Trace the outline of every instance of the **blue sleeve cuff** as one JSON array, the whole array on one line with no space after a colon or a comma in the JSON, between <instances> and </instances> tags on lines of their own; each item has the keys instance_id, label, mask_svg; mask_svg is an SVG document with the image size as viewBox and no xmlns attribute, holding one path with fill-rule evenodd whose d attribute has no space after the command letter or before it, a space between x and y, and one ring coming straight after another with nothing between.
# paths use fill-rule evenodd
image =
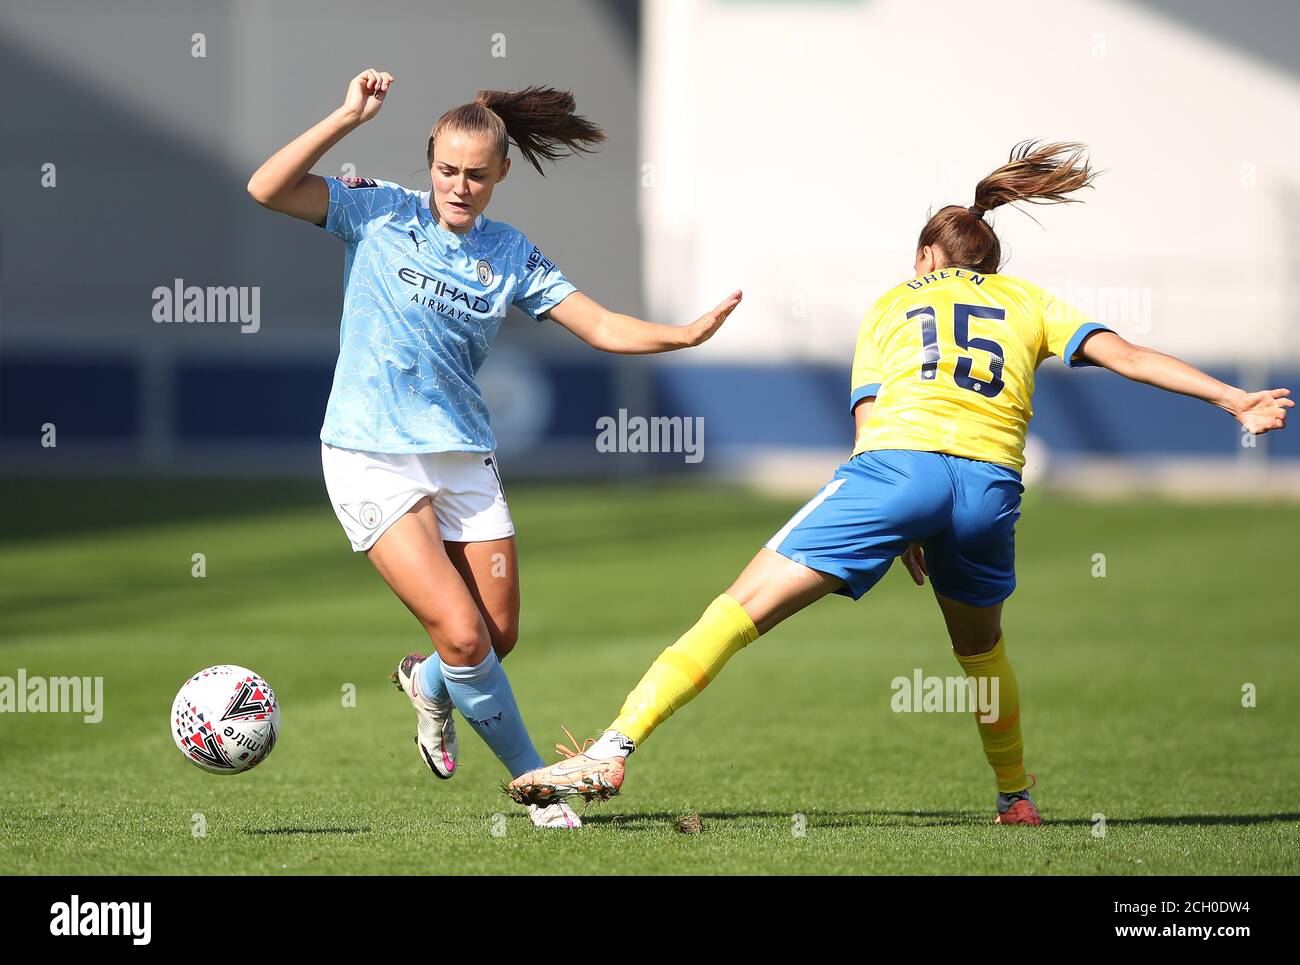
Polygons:
<instances>
[{"instance_id":1,"label":"blue sleeve cuff","mask_svg":"<svg viewBox=\"0 0 1300 965\"><path fill-rule=\"evenodd\" d=\"M878 395L880 387L880 383L872 383L854 390L851 396L850 405L850 413L854 410L857 404L864 399Z\"/></svg>"},{"instance_id":2,"label":"blue sleeve cuff","mask_svg":"<svg viewBox=\"0 0 1300 965\"><path fill-rule=\"evenodd\" d=\"M1080 326L1069 341L1061 359L1071 368L1093 366L1097 364L1085 359L1074 359L1075 354L1089 336L1099 331L1111 331L1108 327L1098 323L1092 322Z\"/></svg>"}]
</instances>

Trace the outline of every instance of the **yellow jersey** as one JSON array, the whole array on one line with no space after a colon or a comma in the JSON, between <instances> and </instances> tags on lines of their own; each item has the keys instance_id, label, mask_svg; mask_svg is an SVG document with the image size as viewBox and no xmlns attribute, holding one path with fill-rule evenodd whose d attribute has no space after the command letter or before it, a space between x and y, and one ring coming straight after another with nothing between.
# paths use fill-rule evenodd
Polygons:
<instances>
[{"instance_id":1,"label":"yellow jersey","mask_svg":"<svg viewBox=\"0 0 1300 965\"><path fill-rule=\"evenodd\" d=\"M859 332L853 366L850 410L864 399L875 396L874 408L856 439L854 455L870 450L899 449L940 452L1022 469L1024 441L1030 419L1036 367L1049 356L1058 356L1072 366L1091 364L1074 357L1086 337L1105 328L1031 282L996 274L981 274L964 268L946 268L902 283L882 296L866 315Z\"/></svg>"}]
</instances>

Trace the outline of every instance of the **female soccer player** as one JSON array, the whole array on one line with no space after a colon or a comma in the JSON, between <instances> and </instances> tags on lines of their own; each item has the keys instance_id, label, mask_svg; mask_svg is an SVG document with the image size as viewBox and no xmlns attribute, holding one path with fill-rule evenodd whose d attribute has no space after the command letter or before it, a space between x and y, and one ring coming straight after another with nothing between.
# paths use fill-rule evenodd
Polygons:
<instances>
[{"instance_id":1,"label":"female soccer player","mask_svg":"<svg viewBox=\"0 0 1300 965\"><path fill-rule=\"evenodd\" d=\"M783 526L692 628L661 654L626 700L618 717L590 748L561 749L569 759L518 778L507 789L518 802L545 802L571 795L603 799L619 791L626 758L656 727L703 689L734 653L809 604L834 591L859 600L900 556L918 586L929 576L958 661L968 677L991 679L988 692L999 695L996 720L976 719L985 754L996 776L998 824L1041 824L1023 762L1018 688L1005 648L1001 619L1003 602L1015 588L1013 529L1019 514L1023 452L1036 366L1052 355L1072 366L1101 365L1122 376L1216 404L1256 435L1285 426L1289 389L1246 393L1163 353L1131 344L1031 283L998 274L1002 250L985 212L1015 202L1058 203L1093 180L1082 145L1022 143L1008 161L978 184L972 206L944 206L923 228L915 250L914 277L885 293L866 316L857 341L849 401L856 420L856 449L827 485Z\"/></svg>"},{"instance_id":2,"label":"female soccer player","mask_svg":"<svg viewBox=\"0 0 1300 965\"><path fill-rule=\"evenodd\" d=\"M339 356L321 434L323 467L329 498L354 550L362 551L426 630L436 653L406 656L394 676L418 712L417 743L424 762L440 779L453 776L458 758L452 711L454 705L515 777L541 765L499 661L516 646L520 600L514 529L499 475L487 410L475 378L512 303L539 320L549 317L596 349L621 354L658 353L697 345L709 339L742 299L739 290L688 326L659 325L610 311L577 290L520 230L483 217L496 186L509 174L509 142L543 175L541 162L585 151L605 138L602 130L574 112L573 95L548 88L479 92L475 101L441 115L426 143L432 190L424 193L374 179L321 177L308 172L345 135L377 115L395 81L391 73L367 69L352 79L342 106L273 155L253 174L247 189L265 207L321 226L345 242L345 285ZM579 822L567 805L548 803L529 812L538 826L575 827Z\"/></svg>"}]
</instances>

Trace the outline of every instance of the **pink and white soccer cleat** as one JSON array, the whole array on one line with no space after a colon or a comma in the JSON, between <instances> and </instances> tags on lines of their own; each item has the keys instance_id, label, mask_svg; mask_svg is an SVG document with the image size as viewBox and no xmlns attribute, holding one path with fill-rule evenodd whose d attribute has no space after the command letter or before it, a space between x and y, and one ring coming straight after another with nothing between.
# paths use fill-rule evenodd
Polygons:
<instances>
[{"instance_id":1,"label":"pink and white soccer cleat","mask_svg":"<svg viewBox=\"0 0 1300 965\"><path fill-rule=\"evenodd\" d=\"M417 713L418 722L416 742L425 763L436 776L448 780L454 775L457 765L457 741L452 711L452 701L438 702L426 699L419 694L416 682L417 670L426 658L413 652L404 658L391 678L406 693Z\"/></svg>"}]
</instances>

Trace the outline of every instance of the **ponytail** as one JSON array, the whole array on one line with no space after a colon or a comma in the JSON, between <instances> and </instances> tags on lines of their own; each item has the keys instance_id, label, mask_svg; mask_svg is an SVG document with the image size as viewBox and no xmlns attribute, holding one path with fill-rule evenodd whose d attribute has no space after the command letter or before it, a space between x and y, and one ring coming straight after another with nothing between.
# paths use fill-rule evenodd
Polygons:
<instances>
[{"instance_id":1,"label":"ponytail","mask_svg":"<svg viewBox=\"0 0 1300 965\"><path fill-rule=\"evenodd\" d=\"M947 206L930 218L918 239L917 250L929 245L941 247L949 264L995 274L1001 266L1001 246L994 229L984 220L984 213L1001 206L1021 202L1036 204L1074 203L1080 199L1067 197L1071 193L1092 185L1095 174L1089 165L1085 146L1076 142L1056 142L1044 144L1031 140L1015 145L1007 162L977 183L974 203L969 207Z\"/></svg>"},{"instance_id":2,"label":"ponytail","mask_svg":"<svg viewBox=\"0 0 1300 965\"><path fill-rule=\"evenodd\" d=\"M562 157L591 152L592 146L605 140L605 133L601 128L574 112L575 102L572 93L548 87L531 86L519 91L480 90L474 102L450 110L439 119L430 136L427 147L427 164L432 164L435 141L442 130L450 128L472 134L486 134L497 142L502 160L507 156L509 142L513 142L527 161L544 176L541 159L554 161Z\"/></svg>"},{"instance_id":3,"label":"ponytail","mask_svg":"<svg viewBox=\"0 0 1300 965\"><path fill-rule=\"evenodd\" d=\"M1089 165L1084 145L1074 142L1057 142L1039 145L1034 141L1024 141L1014 147L1008 162L981 180L976 186L974 212L977 216L1002 205L1023 202L1038 204L1077 203L1078 199L1065 197L1069 193L1091 186L1094 175Z\"/></svg>"}]
</instances>

